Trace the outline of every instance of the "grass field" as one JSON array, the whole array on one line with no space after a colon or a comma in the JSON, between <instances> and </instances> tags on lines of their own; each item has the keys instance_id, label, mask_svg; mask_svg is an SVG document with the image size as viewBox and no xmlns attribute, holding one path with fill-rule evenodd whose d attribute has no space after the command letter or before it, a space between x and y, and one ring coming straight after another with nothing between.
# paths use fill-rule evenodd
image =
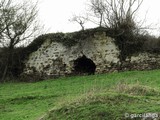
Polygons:
<instances>
[{"instance_id":1,"label":"grass field","mask_svg":"<svg viewBox=\"0 0 160 120\"><path fill-rule=\"evenodd\" d=\"M117 73L103 74L99 75L87 76L79 76L73 77L61 78L54 80L48 80L35 83L10 83L0 84L0 120L39 120L37 119L46 120L118 120L131 119L124 116L128 113L127 115L135 114L148 113L160 113L160 70L155 70L153 71L136 71ZM139 117L135 119L140 119Z\"/></svg>"}]
</instances>

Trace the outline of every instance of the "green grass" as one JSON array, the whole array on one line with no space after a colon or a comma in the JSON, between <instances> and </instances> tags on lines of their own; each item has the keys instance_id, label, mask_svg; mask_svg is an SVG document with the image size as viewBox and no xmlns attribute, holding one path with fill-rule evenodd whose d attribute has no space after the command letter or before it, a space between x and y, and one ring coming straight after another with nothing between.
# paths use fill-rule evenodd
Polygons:
<instances>
[{"instance_id":1,"label":"green grass","mask_svg":"<svg viewBox=\"0 0 160 120\"><path fill-rule=\"evenodd\" d=\"M0 84L0 120L35 120L39 119L48 120L121 120L125 119L124 114L127 113L131 114L136 113L155 113L160 112L160 70L155 70L153 71L136 71L117 73L103 74L99 75L87 76L81 76L73 77L61 78L54 80L48 80L35 83L10 83Z\"/></svg>"}]
</instances>

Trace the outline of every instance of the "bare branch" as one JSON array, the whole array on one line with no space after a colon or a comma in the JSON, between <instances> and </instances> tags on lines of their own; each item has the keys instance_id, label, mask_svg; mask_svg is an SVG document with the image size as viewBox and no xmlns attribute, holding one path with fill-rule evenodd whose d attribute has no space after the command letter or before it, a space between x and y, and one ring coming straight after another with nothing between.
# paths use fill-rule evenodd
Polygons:
<instances>
[{"instance_id":1,"label":"bare branch","mask_svg":"<svg viewBox=\"0 0 160 120\"><path fill-rule=\"evenodd\" d=\"M68 20L71 22L77 22L81 27L83 31L84 29L84 25L88 20L88 15L84 16L80 15L76 15L74 14L72 18Z\"/></svg>"},{"instance_id":2,"label":"bare branch","mask_svg":"<svg viewBox=\"0 0 160 120\"><path fill-rule=\"evenodd\" d=\"M4 1L0 2L0 15L1 19L0 21L2 25L0 25L0 40L2 44L2 41L6 41L6 46L10 45L14 48L19 42L26 40L30 39L28 38L30 37L38 32L38 29L34 29L39 27L39 24L37 24L37 13L38 15L37 4L38 4L36 1L36 3L32 5L31 2L25 1L22 3L13 3L13 1L11 0L2 0Z\"/></svg>"},{"instance_id":3,"label":"bare branch","mask_svg":"<svg viewBox=\"0 0 160 120\"><path fill-rule=\"evenodd\" d=\"M126 27L130 27L130 28L135 26L134 14L137 12L143 1L144 0L91 0L90 2L90 6L91 10L95 16L95 17L99 18L99 26L103 26L102 25L108 28L114 28L116 29L125 24L126 24Z\"/></svg>"}]
</instances>

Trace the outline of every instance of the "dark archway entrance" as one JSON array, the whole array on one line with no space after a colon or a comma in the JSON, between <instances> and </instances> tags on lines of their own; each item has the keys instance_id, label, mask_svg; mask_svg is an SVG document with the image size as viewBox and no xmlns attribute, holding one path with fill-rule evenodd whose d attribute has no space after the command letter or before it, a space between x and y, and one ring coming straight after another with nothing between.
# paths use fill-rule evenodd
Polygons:
<instances>
[{"instance_id":1,"label":"dark archway entrance","mask_svg":"<svg viewBox=\"0 0 160 120\"><path fill-rule=\"evenodd\" d=\"M75 74L86 74L90 75L95 73L96 66L94 62L90 59L88 58L84 55L83 56L79 58L74 61L74 68Z\"/></svg>"}]
</instances>

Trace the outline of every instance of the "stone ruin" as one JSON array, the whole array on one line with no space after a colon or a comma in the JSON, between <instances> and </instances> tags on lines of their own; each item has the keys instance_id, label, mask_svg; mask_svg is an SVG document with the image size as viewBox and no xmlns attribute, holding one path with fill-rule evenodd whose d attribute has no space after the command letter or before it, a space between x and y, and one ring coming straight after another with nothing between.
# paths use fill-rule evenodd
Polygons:
<instances>
[{"instance_id":1,"label":"stone ruin","mask_svg":"<svg viewBox=\"0 0 160 120\"><path fill-rule=\"evenodd\" d=\"M119 60L120 51L116 45L115 42L114 38L112 38L106 35L106 32L100 31L102 32L96 32L91 36L82 41L80 41L76 44L70 47L68 47L61 43L62 42L51 41L51 39L46 39L43 43L38 49L38 50L31 53L28 58L25 62L25 67L23 73L24 74L32 74L37 73L42 76L49 76L53 77L70 75L79 74L97 74L102 73L113 72L117 71L120 64L120 58ZM130 59L126 58L126 63L124 63L124 70L132 70L139 69L137 70L151 69L160 68L160 55L151 54L147 53L138 53L130 57Z\"/></svg>"},{"instance_id":2,"label":"stone ruin","mask_svg":"<svg viewBox=\"0 0 160 120\"><path fill-rule=\"evenodd\" d=\"M115 70L114 68L119 62L119 57L118 59L119 54L119 50L117 46L115 45L114 40L113 38L109 37L106 36L105 32L96 32L95 34L71 47L68 47L59 42L51 42L50 38L45 40L45 41L38 50L34 52L29 55L29 59L25 62L25 66L24 73L29 74L36 72L40 74L51 76L62 76L72 74L87 74L102 73Z\"/></svg>"}]
</instances>

